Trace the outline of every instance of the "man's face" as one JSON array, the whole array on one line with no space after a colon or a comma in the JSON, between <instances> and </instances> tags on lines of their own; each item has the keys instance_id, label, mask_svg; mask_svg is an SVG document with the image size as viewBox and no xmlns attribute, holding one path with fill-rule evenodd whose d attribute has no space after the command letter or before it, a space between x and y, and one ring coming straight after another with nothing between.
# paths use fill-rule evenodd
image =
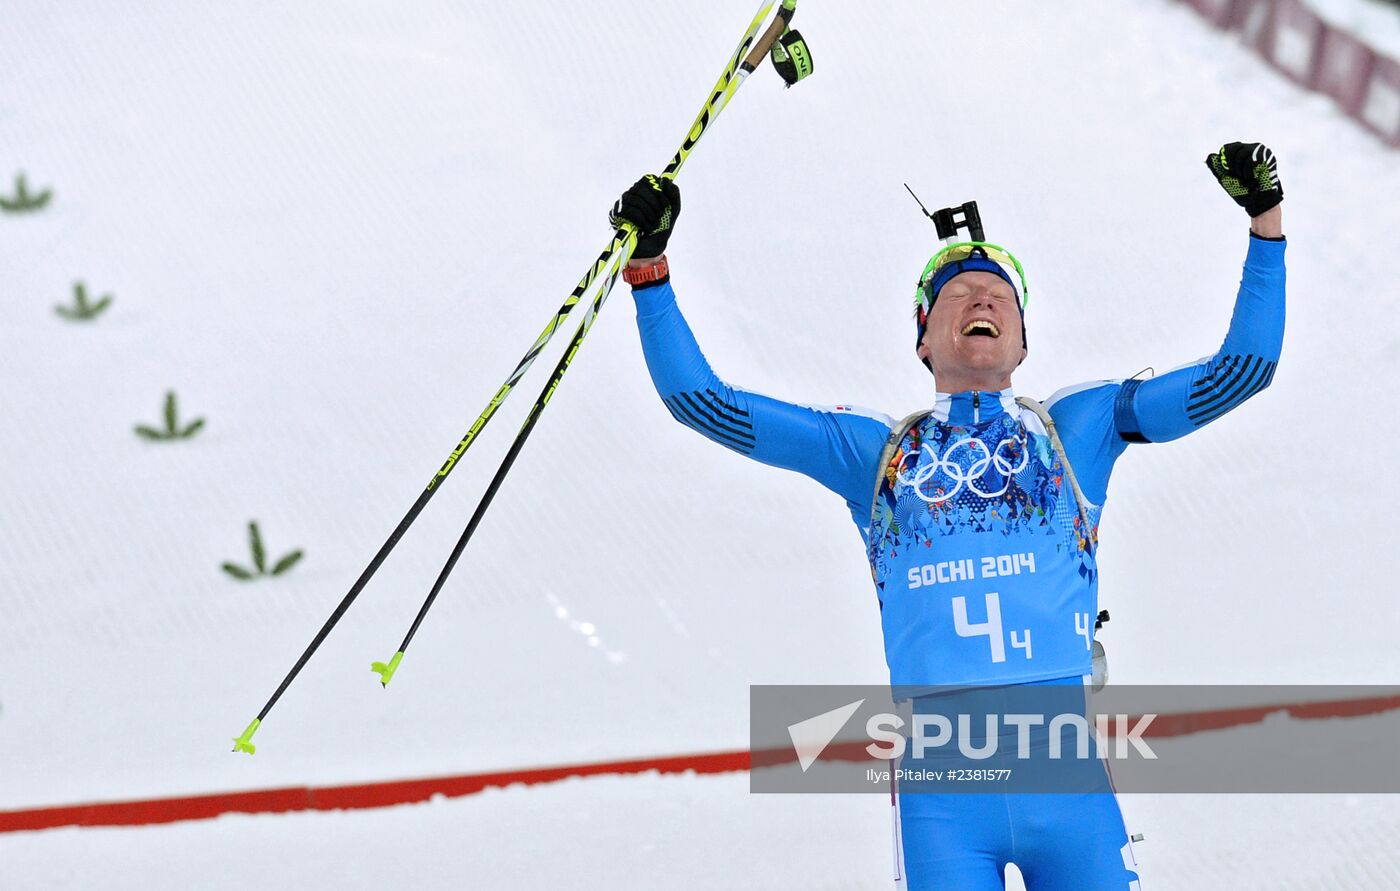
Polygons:
<instances>
[{"instance_id":1,"label":"man's face","mask_svg":"<svg viewBox=\"0 0 1400 891\"><path fill-rule=\"evenodd\" d=\"M1012 371L1025 359L1026 351L1022 346L1022 324L1014 288L1002 278L990 272L970 271L958 275L943 286L930 312L925 332L917 351L920 358L929 360L937 380L956 382L957 390L981 387L988 389L1004 386Z\"/></svg>"}]
</instances>

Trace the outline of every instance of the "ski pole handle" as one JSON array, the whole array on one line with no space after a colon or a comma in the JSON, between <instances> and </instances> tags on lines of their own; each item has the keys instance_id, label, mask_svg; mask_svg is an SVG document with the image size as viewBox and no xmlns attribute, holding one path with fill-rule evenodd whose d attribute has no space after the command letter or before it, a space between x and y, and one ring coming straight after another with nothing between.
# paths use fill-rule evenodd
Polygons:
<instances>
[{"instance_id":1,"label":"ski pole handle","mask_svg":"<svg viewBox=\"0 0 1400 891\"><path fill-rule=\"evenodd\" d=\"M755 70L777 41L787 29L795 12L796 0L785 0L773 20L743 62L742 67L745 74Z\"/></svg>"},{"instance_id":2,"label":"ski pole handle","mask_svg":"<svg viewBox=\"0 0 1400 891\"><path fill-rule=\"evenodd\" d=\"M791 18L790 2L795 8L795 0L784 0L784 6L757 43L753 43L755 35L775 4L775 0L765 0L752 20L742 41L736 49L702 107L680 147L659 176L674 179L696 145L722 111L749 73L754 70L777 37L771 35L777 22L785 14Z\"/></svg>"}]
</instances>

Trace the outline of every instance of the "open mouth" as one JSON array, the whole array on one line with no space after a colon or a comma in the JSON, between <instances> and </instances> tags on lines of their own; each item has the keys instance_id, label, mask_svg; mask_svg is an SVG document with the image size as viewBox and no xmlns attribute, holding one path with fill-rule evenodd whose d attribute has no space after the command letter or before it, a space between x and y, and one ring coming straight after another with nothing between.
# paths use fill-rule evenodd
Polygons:
<instances>
[{"instance_id":1,"label":"open mouth","mask_svg":"<svg viewBox=\"0 0 1400 891\"><path fill-rule=\"evenodd\" d=\"M964 336L982 336L996 338L1000 337L1000 332L997 326L989 320L983 319L975 319L966 324L960 333Z\"/></svg>"}]
</instances>

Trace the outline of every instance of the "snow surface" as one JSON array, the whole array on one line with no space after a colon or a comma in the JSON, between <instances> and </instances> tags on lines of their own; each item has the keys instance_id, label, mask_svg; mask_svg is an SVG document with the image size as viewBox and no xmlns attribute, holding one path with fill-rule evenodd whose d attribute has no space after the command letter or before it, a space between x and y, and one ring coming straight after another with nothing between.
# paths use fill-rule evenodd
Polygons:
<instances>
[{"instance_id":1,"label":"snow surface","mask_svg":"<svg viewBox=\"0 0 1400 891\"><path fill-rule=\"evenodd\" d=\"M528 377L258 733L257 757L231 757L228 740L241 731L608 237L604 214L621 188L668 159L753 7L735 0L653 5L640 19L631 4L168 3L137 15L118 3L15 0L0 31L0 181L21 168L56 195L42 214L0 217L0 456L0 808L295 784L327 784L745 746L749 683L881 682L884 666L868 571L844 506L814 483L742 460L675 424L650 388L624 288L615 295L387 691L367 669L393 652L547 371ZM1220 423L1171 446L1134 448L1119 462L1103 527L1103 601L1115 615L1105 634L1118 682L1397 682L1400 556L1389 516L1399 488L1389 456L1400 426L1390 383L1400 362L1392 236L1400 222L1396 154L1173 2L983 3L975 13L907 1L878 6L807 1L798 22L817 56L817 74L789 92L766 70L752 77L681 175L686 210L669 252L680 299L715 367L731 381L806 403L852 402L900 415L929 400L929 379L911 355L907 294L935 239L900 184L938 205L978 199L990 233L1016 251L1031 276L1030 358L1016 378L1021 392L1043 396L1074 381L1167 369L1216 349L1224 333L1246 243L1245 221L1200 164L1224 140L1267 139L1281 159L1290 250L1289 333L1274 387ZM118 848L185 851L145 888L245 845L279 864L346 861L384 826L384 857L413 861L395 837L455 837L507 864L537 864L530 827L554 807L591 816L547 830L561 858L617 864L629 823L590 837L636 800L667 810L694 848L660 842L650 861L684 887L691 862L715 856L760 884L803 857L825 863L827 815L882 852L886 822L865 820L874 803L762 803L732 778L592 781L383 813L232 819L189 826L0 838L0 863L18 857L37 888L105 862ZM1172 866L1237 857L1283 888L1296 847L1270 840L1290 814L1277 800L1214 798L1161 805L1167 833L1151 887L1188 887ZM248 561L243 527L255 517L274 554L305 547L308 557L287 577L242 585L217 570L222 560ZM149 445L130 428L155 421L168 388L208 427L189 443ZM116 302L94 325L65 324L51 312L78 278ZM1370 848L1359 827L1353 845L1319 845L1308 868L1343 869ZM1392 799L1366 799L1354 826L1394 825ZM760 853L740 812L785 820ZM857 850L834 849L843 876L884 874ZM1243 825L1257 833L1255 849L1229 841Z\"/></svg>"},{"instance_id":2,"label":"snow surface","mask_svg":"<svg viewBox=\"0 0 1400 891\"><path fill-rule=\"evenodd\" d=\"M8 887L115 891L274 888L551 889L571 888L880 889L892 887L889 797L877 795L750 795L745 775L649 777L571 779L552 786L492 790L477 796L376 810L269 816L228 815L214 820L145 828L62 829L0 838ZM1400 856L1394 848L1400 817L1390 797L1365 795L1137 795L1121 797L1128 824L1147 837L1133 848L1145 882L1158 891L1258 888L1298 891L1341 888L1372 889L1400 887ZM1008 889L1024 891L1015 867L1008 870Z\"/></svg>"}]
</instances>

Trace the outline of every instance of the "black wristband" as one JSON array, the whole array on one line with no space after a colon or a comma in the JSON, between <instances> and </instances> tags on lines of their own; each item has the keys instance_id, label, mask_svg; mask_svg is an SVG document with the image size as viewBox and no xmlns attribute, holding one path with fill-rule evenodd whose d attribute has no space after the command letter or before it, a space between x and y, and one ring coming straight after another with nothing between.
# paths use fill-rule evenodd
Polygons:
<instances>
[{"instance_id":1,"label":"black wristband","mask_svg":"<svg viewBox=\"0 0 1400 891\"><path fill-rule=\"evenodd\" d=\"M632 286L632 292L636 292L653 288L665 284L669 283L670 277L668 274L659 279Z\"/></svg>"}]
</instances>

